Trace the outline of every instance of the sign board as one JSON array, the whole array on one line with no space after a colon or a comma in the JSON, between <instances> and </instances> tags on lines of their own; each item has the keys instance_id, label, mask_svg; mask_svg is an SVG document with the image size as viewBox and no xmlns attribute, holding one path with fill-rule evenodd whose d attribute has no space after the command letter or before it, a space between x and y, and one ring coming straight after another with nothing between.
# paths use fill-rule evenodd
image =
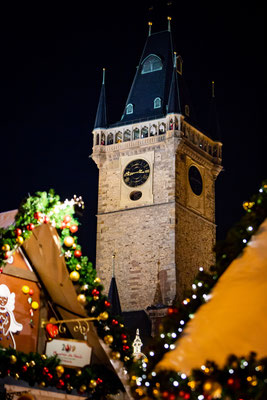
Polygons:
<instances>
[{"instance_id":1,"label":"sign board","mask_svg":"<svg viewBox=\"0 0 267 400\"><path fill-rule=\"evenodd\" d=\"M51 356L57 356L60 360L62 365L69 367L83 367L89 364L91 359L92 348L88 346L87 342L83 341L79 341L71 339L54 339L51 341L47 342L46 347L46 355L50 357Z\"/></svg>"}]
</instances>

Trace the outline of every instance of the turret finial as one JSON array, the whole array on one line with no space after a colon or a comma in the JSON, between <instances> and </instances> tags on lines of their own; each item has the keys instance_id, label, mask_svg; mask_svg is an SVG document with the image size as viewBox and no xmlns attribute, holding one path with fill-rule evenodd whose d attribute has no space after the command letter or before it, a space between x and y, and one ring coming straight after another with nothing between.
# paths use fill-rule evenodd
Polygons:
<instances>
[{"instance_id":1,"label":"turret finial","mask_svg":"<svg viewBox=\"0 0 267 400\"><path fill-rule=\"evenodd\" d=\"M177 66L177 54L178 53L174 52L174 68L178 67Z\"/></svg>"},{"instance_id":2,"label":"turret finial","mask_svg":"<svg viewBox=\"0 0 267 400\"><path fill-rule=\"evenodd\" d=\"M106 83L105 82L105 68L103 68L103 77L102 84Z\"/></svg>"},{"instance_id":3,"label":"turret finial","mask_svg":"<svg viewBox=\"0 0 267 400\"><path fill-rule=\"evenodd\" d=\"M170 23L172 18L169 16L167 17L168 23L168 30L170 33L171 29L171 23Z\"/></svg>"},{"instance_id":4,"label":"turret finial","mask_svg":"<svg viewBox=\"0 0 267 400\"><path fill-rule=\"evenodd\" d=\"M113 253L112 258L112 277L115 277L115 253Z\"/></svg>"},{"instance_id":5,"label":"turret finial","mask_svg":"<svg viewBox=\"0 0 267 400\"><path fill-rule=\"evenodd\" d=\"M212 98L215 98L215 83L216 82L212 81Z\"/></svg>"},{"instance_id":6,"label":"turret finial","mask_svg":"<svg viewBox=\"0 0 267 400\"><path fill-rule=\"evenodd\" d=\"M149 35L150 37L151 33L152 22L148 22L149 30Z\"/></svg>"}]
</instances>

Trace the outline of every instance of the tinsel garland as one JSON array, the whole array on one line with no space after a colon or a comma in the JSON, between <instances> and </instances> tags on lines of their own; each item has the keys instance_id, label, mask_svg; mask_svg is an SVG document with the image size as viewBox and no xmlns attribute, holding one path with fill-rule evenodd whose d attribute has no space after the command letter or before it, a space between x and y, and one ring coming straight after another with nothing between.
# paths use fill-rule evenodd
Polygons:
<instances>
[{"instance_id":1,"label":"tinsel garland","mask_svg":"<svg viewBox=\"0 0 267 400\"><path fill-rule=\"evenodd\" d=\"M61 242L61 251L64 258L72 280L76 287L78 301L83 304L89 317L97 317L101 315L101 319L94 322L100 338L111 347L111 358L121 361L127 371L132 363L132 345L127 332L120 317L113 315L110 304L106 296L102 294L103 288L92 264L83 254L76 235L79 223L74 216L76 207L82 205L82 199L75 196L73 200L62 202L52 189L48 192L38 192L33 196L27 197L20 206L16 215L14 224L5 229L0 229L1 246L0 251L0 260L1 272L14 251L30 237L34 229L39 225L49 223L56 228ZM42 385L58 386L58 376L56 368L59 364L59 360L48 360L36 353L27 355L11 350L2 349L0 353L0 373L4 376L9 375L14 376L18 375L31 384L40 380L38 374L33 371L40 371L49 364L49 381L42 379ZM114 393L119 389L118 380L114 378L114 374L96 374L96 366L81 368L81 374L78 378L72 370L66 374L71 376L69 381L60 388L69 392L68 388L76 388L84 393L89 393L92 398L99 398L99 392ZM21 372L21 367L32 360L35 366L30 366L31 375L26 370ZM100 379L101 385L90 385L90 377ZM10 355L14 355L18 361L14 364L5 362Z\"/></svg>"},{"instance_id":2,"label":"tinsel garland","mask_svg":"<svg viewBox=\"0 0 267 400\"><path fill-rule=\"evenodd\" d=\"M210 267L210 271L205 271L203 267L199 267L199 271L192 285L192 289L187 292L183 301L168 309L168 315L162 322L159 328L159 332L147 350L147 358L133 365L132 374L132 387L133 395L137 398L166 399L172 400L177 399L195 399L202 400L207 399L224 398L230 400L250 400L267 398L266 390L267 382L267 359L257 361L254 354L239 359L233 355L221 371L211 360L205 363L206 371L201 369L192 371L192 375L188 377L183 373L179 374L172 372L156 372L155 367L166 352L175 348L174 344L182 334L187 322L194 317L195 313L202 304L209 300L209 294L220 277L233 260L241 253L250 239L256 232L260 225L267 217L267 181L264 181L258 192L250 200L243 203L245 214L241 219L228 233L225 240L218 242L215 247L216 257L216 264ZM212 390L206 389L211 386ZM211 384L205 386L207 382ZM217 384L218 390L215 390Z\"/></svg>"}]
</instances>

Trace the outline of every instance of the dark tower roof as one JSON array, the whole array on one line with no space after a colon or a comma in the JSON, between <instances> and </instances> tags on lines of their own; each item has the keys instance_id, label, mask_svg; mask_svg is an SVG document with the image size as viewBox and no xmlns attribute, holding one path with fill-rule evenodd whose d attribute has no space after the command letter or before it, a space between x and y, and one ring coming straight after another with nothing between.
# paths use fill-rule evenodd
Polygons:
<instances>
[{"instance_id":1,"label":"dark tower roof","mask_svg":"<svg viewBox=\"0 0 267 400\"><path fill-rule=\"evenodd\" d=\"M151 34L151 26L149 29L149 35L146 41L142 55L129 93L121 120L109 126L113 127L128 124L144 120L148 120L160 118L165 116L169 113L178 113L183 114L190 122L194 122L193 109L181 71L177 72L176 65L174 65L174 57L171 32L169 22L169 30ZM184 109L188 106L187 110L190 110L190 114Z\"/></svg>"},{"instance_id":2,"label":"dark tower roof","mask_svg":"<svg viewBox=\"0 0 267 400\"><path fill-rule=\"evenodd\" d=\"M95 122L94 129L101 128L106 128L107 126L106 104L105 85L105 69L103 69L103 78L101 90L99 100L96 117Z\"/></svg>"},{"instance_id":3,"label":"dark tower roof","mask_svg":"<svg viewBox=\"0 0 267 400\"><path fill-rule=\"evenodd\" d=\"M122 119L123 122L131 122L142 119L151 119L161 117L166 114L166 106L168 101L169 91L173 68L173 53L171 33L168 31L162 31L162 32L151 34L147 39L135 76L126 104ZM127 105L133 104L133 113L127 115ZM157 108L154 108L154 100L159 97L161 105Z\"/></svg>"}]
</instances>

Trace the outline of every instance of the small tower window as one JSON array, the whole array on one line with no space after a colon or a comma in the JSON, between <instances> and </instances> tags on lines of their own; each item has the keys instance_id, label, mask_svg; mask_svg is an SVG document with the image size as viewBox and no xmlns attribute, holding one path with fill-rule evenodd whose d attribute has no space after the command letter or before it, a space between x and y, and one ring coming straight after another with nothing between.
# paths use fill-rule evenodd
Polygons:
<instances>
[{"instance_id":1,"label":"small tower window","mask_svg":"<svg viewBox=\"0 0 267 400\"><path fill-rule=\"evenodd\" d=\"M109 145L113 144L113 134L111 133L109 133L107 139L107 144Z\"/></svg>"},{"instance_id":2,"label":"small tower window","mask_svg":"<svg viewBox=\"0 0 267 400\"><path fill-rule=\"evenodd\" d=\"M123 135L123 140L124 142L132 140L131 139L131 134L130 130L126 130Z\"/></svg>"},{"instance_id":3,"label":"small tower window","mask_svg":"<svg viewBox=\"0 0 267 400\"><path fill-rule=\"evenodd\" d=\"M96 137L96 145L99 145L99 134L97 134Z\"/></svg>"},{"instance_id":4,"label":"small tower window","mask_svg":"<svg viewBox=\"0 0 267 400\"><path fill-rule=\"evenodd\" d=\"M161 108L161 99L158 97L154 99L154 109Z\"/></svg>"},{"instance_id":5,"label":"small tower window","mask_svg":"<svg viewBox=\"0 0 267 400\"><path fill-rule=\"evenodd\" d=\"M153 55L149 55L143 62L141 73L142 74L150 73L156 71L161 70L163 67L161 59L157 56L152 54Z\"/></svg>"},{"instance_id":6,"label":"small tower window","mask_svg":"<svg viewBox=\"0 0 267 400\"><path fill-rule=\"evenodd\" d=\"M117 143L121 143L122 141L122 133L121 132L117 132L115 136L115 142Z\"/></svg>"},{"instance_id":7,"label":"small tower window","mask_svg":"<svg viewBox=\"0 0 267 400\"><path fill-rule=\"evenodd\" d=\"M126 114L128 115L129 114L133 114L133 103L132 105L131 103L127 105L126 108Z\"/></svg>"},{"instance_id":8,"label":"small tower window","mask_svg":"<svg viewBox=\"0 0 267 400\"><path fill-rule=\"evenodd\" d=\"M177 71L181 76L182 74L182 67L183 61L181 56L179 56L181 55L177 56L176 61L176 65L177 67L176 66Z\"/></svg>"},{"instance_id":9,"label":"small tower window","mask_svg":"<svg viewBox=\"0 0 267 400\"><path fill-rule=\"evenodd\" d=\"M140 132L138 128L135 128L134 131L134 140L139 139L140 135Z\"/></svg>"},{"instance_id":10,"label":"small tower window","mask_svg":"<svg viewBox=\"0 0 267 400\"><path fill-rule=\"evenodd\" d=\"M145 138L148 137L148 128L147 127L143 127L141 131L141 138Z\"/></svg>"}]
</instances>

